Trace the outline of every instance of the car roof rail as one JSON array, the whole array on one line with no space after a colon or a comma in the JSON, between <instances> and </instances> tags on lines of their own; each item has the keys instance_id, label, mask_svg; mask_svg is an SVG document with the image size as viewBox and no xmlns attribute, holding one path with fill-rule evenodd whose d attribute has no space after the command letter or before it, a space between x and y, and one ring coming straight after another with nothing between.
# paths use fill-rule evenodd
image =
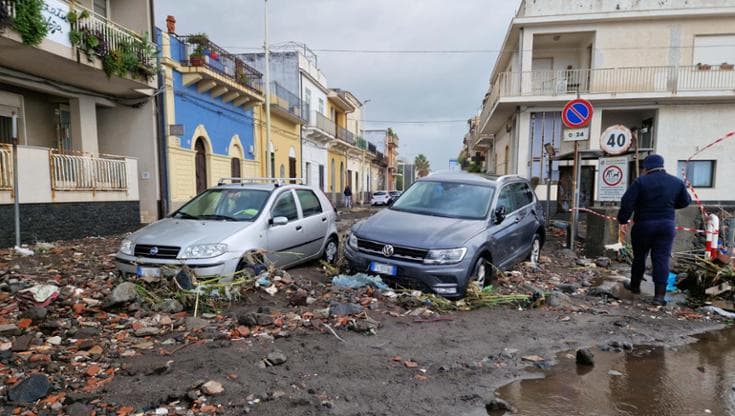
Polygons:
<instances>
[{"instance_id":1,"label":"car roof rail","mask_svg":"<svg viewBox=\"0 0 735 416\"><path fill-rule=\"evenodd\" d=\"M222 178L218 181L218 186L228 185L233 185L262 184L266 184L273 183L276 187L288 184L296 184L303 185L304 181L303 178L285 178L263 177L246 177L242 178L238 177L228 177Z\"/></svg>"}]
</instances>

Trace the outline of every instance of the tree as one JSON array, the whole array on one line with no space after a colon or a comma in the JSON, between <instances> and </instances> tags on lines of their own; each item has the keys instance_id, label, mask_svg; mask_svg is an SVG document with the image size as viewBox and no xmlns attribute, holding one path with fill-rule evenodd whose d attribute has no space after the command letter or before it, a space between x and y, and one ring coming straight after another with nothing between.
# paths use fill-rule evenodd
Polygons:
<instances>
[{"instance_id":1,"label":"tree","mask_svg":"<svg viewBox=\"0 0 735 416\"><path fill-rule=\"evenodd\" d=\"M415 157L414 164L419 178L420 177L424 177L428 175L430 171L430 163L424 154L420 154Z\"/></svg>"}]
</instances>

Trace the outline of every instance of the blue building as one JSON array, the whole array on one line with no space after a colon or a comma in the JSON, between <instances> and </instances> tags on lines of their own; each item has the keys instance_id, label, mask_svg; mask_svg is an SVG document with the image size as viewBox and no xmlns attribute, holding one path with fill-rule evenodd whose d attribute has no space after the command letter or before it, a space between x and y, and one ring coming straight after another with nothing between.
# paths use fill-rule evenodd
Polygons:
<instances>
[{"instance_id":1,"label":"blue building","mask_svg":"<svg viewBox=\"0 0 735 416\"><path fill-rule=\"evenodd\" d=\"M166 188L162 193L167 196L169 210L176 208L198 193L216 184L219 179L225 177L258 176L259 166L256 156L258 152L255 135L257 121L253 109L264 102L261 73L215 44L202 34L183 36L173 33L176 28L170 27L171 32L156 31L163 71L163 107L161 123L166 130L166 142L163 150L166 159L160 173L165 177Z\"/></svg>"}]
</instances>

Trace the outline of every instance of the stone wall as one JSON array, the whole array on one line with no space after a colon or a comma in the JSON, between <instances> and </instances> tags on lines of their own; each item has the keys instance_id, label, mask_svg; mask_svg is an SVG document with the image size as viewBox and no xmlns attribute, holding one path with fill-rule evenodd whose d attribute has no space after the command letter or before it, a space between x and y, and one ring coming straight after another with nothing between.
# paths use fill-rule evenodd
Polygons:
<instances>
[{"instance_id":1,"label":"stone wall","mask_svg":"<svg viewBox=\"0 0 735 416\"><path fill-rule=\"evenodd\" d=\"M140 209L138 201L111 201L107 202L49 203L20 204L20 222L22 242L30 244L43 241L67 240L92 236L117 234L132 231L140 226ZM8 247L13 246L15 241L14 226L14 205L2 204L0 208L0 247Z\"/></svg>"}]
</instances>

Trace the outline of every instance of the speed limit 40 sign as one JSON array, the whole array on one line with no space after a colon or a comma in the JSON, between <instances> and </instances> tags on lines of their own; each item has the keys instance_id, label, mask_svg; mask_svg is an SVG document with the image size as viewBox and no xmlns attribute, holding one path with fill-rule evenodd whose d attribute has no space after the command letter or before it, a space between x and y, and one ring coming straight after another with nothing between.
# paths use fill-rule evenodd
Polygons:
<instances>
[{"instance_id":1,"label":"speed limit 40 sign","mask_svg":"<svg viewBox=\"0 0 735 416\"><path fill-rule=\"evenodd\" d=\"M632 144L632 134L629 128L622 125L615 125L606 129L602 134L600 138L600 145L602 150L606 153L612 155L619 155L627 152Z\"/></svg>"}]
</instances>

